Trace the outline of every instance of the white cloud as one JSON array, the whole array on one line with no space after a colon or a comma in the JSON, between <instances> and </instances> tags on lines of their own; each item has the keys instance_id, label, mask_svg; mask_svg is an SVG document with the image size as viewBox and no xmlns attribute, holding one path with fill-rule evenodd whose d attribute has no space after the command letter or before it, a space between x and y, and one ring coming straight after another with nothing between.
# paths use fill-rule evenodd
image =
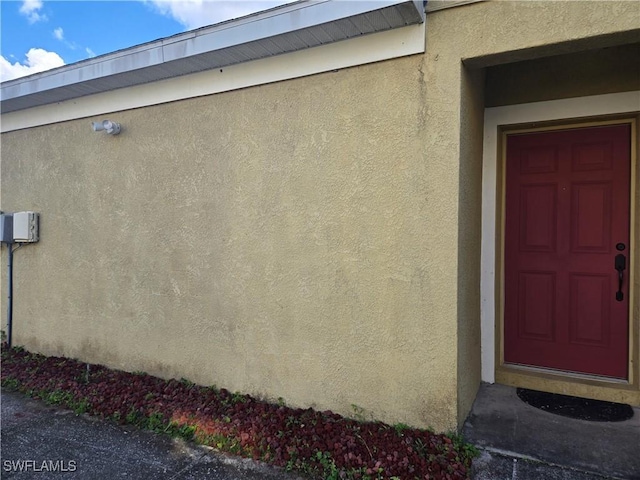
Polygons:
<instances>
[{"instance_id":1,"label":"white cloud","mask_svg":"<svg viewBox=\"0 0 640 480\"><path fill-rule=\"evenodd\" d=\"M269 0L255 1L233 0L142 0L149 4L158 12L176 20L188 29L192 29L221 22L271 8L282 4L289 3L294 0Z\"/></svg>"},{"instance_id":2,"label":"white cloud","mask_svg":"<svg viewBox=\"0 0 640 480\"><path fill-rule=\"evenodd\" d=\"M41 0L24 0L20 8L20 13L26 16L28 20L31 24L35 23L39 21L43 21L47 19L46 15L42 14L39 12L42 8L43 4Z\"/></svg>"},{"instance_id":3,"label":"white cloud","mask_svg":"<svg viewBox=\"0 0 640 480\"><path fill-rule=\"evenodd\" d=\"M26 62L22 64L18 62L12 64L0 54L0 81L5 81L33 74L61 66L65 64L64 60L56 53L37 48L31 48L26 55Z\"/></svg>"},{"instance_id":4,"label":"white cloud","mask_svg":"<svg viewBox=\"0 0 640 480\"><path fill-rule=\"evenodd\" d=\"M76 43L66 40L64 36L64 32L62 27L58 27L53 30L53 36L58 40L62 42L69 48L73 50L84 49L89 58L95 57L96 53L88 47L82 47Z\"/></svg>"},{"instance_id":5,"label":"white cloud","mask_svg":"<svg viewBox=\"0 0 640 480\"><path fill-rule=\"evenodd\" d=\"M58 40L64 43L68 48L72 50L76 50L80 47L74 42L69 41L65 39L64 34L62 27L57 27L59 28L54 29L53 34L54 37Z\"/></svg>"}]
</instances>

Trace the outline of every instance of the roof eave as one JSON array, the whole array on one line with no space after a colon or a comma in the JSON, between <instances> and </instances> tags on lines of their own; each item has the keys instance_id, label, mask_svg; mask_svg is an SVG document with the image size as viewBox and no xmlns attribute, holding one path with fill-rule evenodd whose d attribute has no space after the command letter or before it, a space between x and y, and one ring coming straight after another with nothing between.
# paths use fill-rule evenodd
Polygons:
<instances>
[{"instance_id":1,"label":"roof eave","mask_svg":"<svg viewBox=\"0 0 640 480\"><path fill-rule=\"evenodd\" d=\"M10 112L63 101L83 96L156 81L206 70L219 68L344 40L358 36L424 22L423 0L332 1L328 0L313 1L303 0L263 12L176 35L145 44L0 84L0 104L2 113Z\"/></svg>"}]
</instances>

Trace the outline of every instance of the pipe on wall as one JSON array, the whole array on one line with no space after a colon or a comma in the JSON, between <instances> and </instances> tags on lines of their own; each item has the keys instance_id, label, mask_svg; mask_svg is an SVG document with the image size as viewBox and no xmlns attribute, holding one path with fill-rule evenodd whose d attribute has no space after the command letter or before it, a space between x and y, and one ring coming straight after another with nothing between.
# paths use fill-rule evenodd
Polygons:
<instances>
[{"instance_id":1,"label":"pipe on wall","mask_svg":"<svg viewBox=\"0 0 640 480\"><path fill-rule=\"evenodd\" d=\"M13 310L12 306L13 288L13 254L15 250L19 249L22 245L19 245L14 249L11 244L7 243L8 259L7 263L8 267L7 290L7 345L10 349L12 345L12 314Z\"/></svg>"},{"instance_id":2,"label":"pipe on wall","mask_svg":"<svg viewBox=\"0 0 640 480\"><path fill-rule=\"evenodd\" d=\"M12 298L13 280L12 282L13 274L13 249L11 244L7 244L8 256L8 273L7 286L8 290L7 297L7 344L10 349L12 345Z\"/></svg>"}]
</instances>

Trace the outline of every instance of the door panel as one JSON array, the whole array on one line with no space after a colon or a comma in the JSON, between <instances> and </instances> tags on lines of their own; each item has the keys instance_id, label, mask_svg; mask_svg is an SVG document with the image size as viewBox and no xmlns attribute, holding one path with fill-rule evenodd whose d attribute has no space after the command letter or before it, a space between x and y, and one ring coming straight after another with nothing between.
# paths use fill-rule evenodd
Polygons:
<instances>
[{"instance_id":1,"label":"door panel","mask_svg":"<svg viewBox=\"0 0 640 480\"><path fill-rule=\"evenodd\" d=\"M518 303L519 337L538 340L555 341L555 334L556 276L554 272L525 272L519 272L518 284L520 285Z\"/></svg>"},{"instance_id":2,"label":"door panel","mask_svg":"<svg viewBox=\"0 0 640 480\"><path fill-rule=\"evenodd\" d=\"M621 300L616 299L618 273L615 269L615 255L622 253L629 259L630 191L630 125L617 125L535 133L515 134L507 136L505 231L505 288L504 353L505 362L626 379L628 366L628 265L624 277ZM626 245L623 253L615 250L618 243Z\"/></svg>"},{"instance_id":3,"label":"door panel","mask_svg":"<svg viewBox=\"0 0 640 480\"><path fill-rule=\"evenodd\" d=\"M611 238L611 220L612 208L611 204L612 190L611 183L574 183L571 188L572 192L571 217L571 253L601 253L605 254L610 252Z\"/></svg>"},{"instance_id":4,"label":"door panel","mask_svg":"<svg viewBox=\"0 0 640 480\"><path fill-rule=\"evenodd\" d=\"M609 324L604 320L610 318L610 298L611 286L610 275L595 275L573 274L570 278L570 343L578 344L597 345L606 348L609 342Z\"/></svg>"},{"instance_id":5,"label":"door panel","mask_svg":"<svg viewBox=\"0 0 640 480\"><path fill-rule=\"evenodd\" d=\"M553 183L547 184L525 185L521 186L520 197L520 208L519 213L521 217L520 228L520 252L554 252L556 248L557 229L557 184Z\"/></svg>"}]
</instances>

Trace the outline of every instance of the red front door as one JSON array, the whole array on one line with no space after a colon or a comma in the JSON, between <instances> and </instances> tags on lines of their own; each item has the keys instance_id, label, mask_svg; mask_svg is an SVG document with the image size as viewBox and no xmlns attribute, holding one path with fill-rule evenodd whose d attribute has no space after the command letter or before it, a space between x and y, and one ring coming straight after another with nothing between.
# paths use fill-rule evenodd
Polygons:
<instances>
[{"instance_id":1,"label":"red front door","mask_svg":"<svg viewBox=\"0 0 640 480\"><path fill-rule=\"evenodd\" d=\"M507 136L506 183L504 357L506 363L517 364L626 379L628 373L629 249L630 229L630 125L616 125L536 133L513 134ZM621 276L616 267L616 256L619 267L626 264Z\"/></svg>"}]
</instances>

